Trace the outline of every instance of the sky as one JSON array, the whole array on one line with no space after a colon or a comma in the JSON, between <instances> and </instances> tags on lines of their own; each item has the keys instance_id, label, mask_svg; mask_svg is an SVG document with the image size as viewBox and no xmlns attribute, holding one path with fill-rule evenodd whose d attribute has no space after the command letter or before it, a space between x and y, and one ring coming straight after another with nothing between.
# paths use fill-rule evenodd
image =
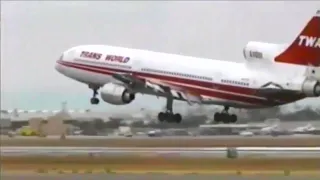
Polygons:
<instances>
[{"instance_id":1,"label":"sky","mask_svg":"<svg viewBox=\"0 0 320 180\"><path fill-rule=\"evenodd\" d=\"M291 42L320 6L320 1L250 1L244 2L230 1L205 1L201 2L183 1L170 2L166 1L130 1L126 2L106 1L43 1L1 1L1 109L59 109L61 101L67 101L70 108L83 108L100 109L114 111L129 111L142 108L161 109L165 104L165 100L149 96L140 96L131 104L123 106L115 106L102 103L96 107L90 105L91 90L85 85L67 78L55 71L54 64L63 51L73 46L84 44L104 44L142 49L216 59L238 62L244 62L242 51L247 42L252 40L279 43ZM301 103L314 105L316 100L303 100ZM186 103L176 103L185 108Z\"/></svg>"}]
</instances>

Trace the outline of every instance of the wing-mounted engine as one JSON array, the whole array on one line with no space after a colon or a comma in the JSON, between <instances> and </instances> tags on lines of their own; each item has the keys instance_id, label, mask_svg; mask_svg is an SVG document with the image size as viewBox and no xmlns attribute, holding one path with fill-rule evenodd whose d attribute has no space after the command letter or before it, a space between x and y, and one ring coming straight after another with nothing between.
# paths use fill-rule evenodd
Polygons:
<instances>
[{"instance_id":1,"label":"wing-mounted engine","mask_svg":"<svg viewBox=\"0 0 320 180\"><path fill-rule=\"evenodd\" d=\"M262 62L273 62L275 56L285 49L285 46L283 45L267 43L259 42L250 41L252 42L248 42L248 43L243 50L243 54L245 59L248 61L252 61L257 62L261 61Z\"/></svg>"},{"instance_id":2,"label":"wing-mounted engine","mask_svg":"<svg viewBox=\"0 0 320 180\"><path fill-rule=\"evenodd\" d=\"M125 87L116 84L110 83L106 83L101 89L100 93L102 100L110 104L117 105L123 105L131 103L135 98L135 94L129 92Z\"/></svg>"},{"instance_id":3,"label":"wing-mounted engine","mask_svg":"<svg viewBox=\"0 0 320 180\"><path fill-rule=\"evenodd\" d=\"M319 97L320 95L320 82L314 79L306 79L303 84L302 87L302 92L308 97Z\"/></svg>"}]
</instances>

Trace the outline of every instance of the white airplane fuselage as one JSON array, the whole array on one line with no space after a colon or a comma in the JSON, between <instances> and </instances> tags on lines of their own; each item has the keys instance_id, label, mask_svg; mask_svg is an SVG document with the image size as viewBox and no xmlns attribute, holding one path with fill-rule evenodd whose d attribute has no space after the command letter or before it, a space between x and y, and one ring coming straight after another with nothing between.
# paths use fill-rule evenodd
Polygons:
<instances>
[{"instance_id":1,"label":"white airplane fuselage","mask_svg":"<svg viewBox=\"0 0 320 180\"><path fill-rule=\"evenodd\" d=\"M303 66L284 64L263 64L255 66L254 68L246 63L240 63L178 55L142 50L103 45L85 45L72 48L64 52L56 64L56 70L66 76L70 78L86 84L100 87L108 83L123 84L111 76L115 74L130 74L135 77L156 82L160 82L180 91L193 95L199 96L202 104L211 104L227 106L239 108L257 108L270 107L290 103L305 98L305 94L301 93L294 96L284 96L271 99L256 93L257 89L269 82L279 83L283 88L294 90L300 90L306 78L304 75L306 68ZM135 89L136 93L148 94L158 96L163 96L163 94L146 88L147 89ZM106 58L111 55L119 58ZM122 60L127 57L128 59Z\"/></svg>"}]
</instances>

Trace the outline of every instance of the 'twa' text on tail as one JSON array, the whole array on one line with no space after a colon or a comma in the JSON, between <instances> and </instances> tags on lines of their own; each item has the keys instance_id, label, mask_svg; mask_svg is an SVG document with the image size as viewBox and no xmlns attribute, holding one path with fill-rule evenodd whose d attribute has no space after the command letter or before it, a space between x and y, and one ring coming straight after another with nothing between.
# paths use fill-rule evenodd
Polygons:
<instances>
[{"instance_id":1,"label":"'twa' text on tail","mask_svg":"<svg viewBox=\"0 0 320 180\"><path fill-rule=\"evenodd\" d=\"M299 35L289 47L283 52L275 58L276 63L277 62L293 64L304 65L320 66L320 11L319 9L316 13L307 24L300 34Z\"/></svg>"}]
</instances>

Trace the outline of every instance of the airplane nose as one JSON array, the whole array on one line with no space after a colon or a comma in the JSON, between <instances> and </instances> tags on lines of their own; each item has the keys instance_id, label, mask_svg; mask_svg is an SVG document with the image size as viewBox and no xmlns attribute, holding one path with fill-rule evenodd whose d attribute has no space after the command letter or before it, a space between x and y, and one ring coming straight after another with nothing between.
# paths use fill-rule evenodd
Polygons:
<instances>
[{"instance_id":1,"label":"airplane nose","mask_svg":"<svg viewBox=\"0 0 320 180\"><path fill-rule=\"evenodd\" d=\"M64 69L63 65L62 65L57 62L55 65L55 70L60 73L63 74L64 74Z\"/></svg>"},{"instance_id":2,"label":"airplane nose","mask_svg":"<svg viewBox=\"0 0 320 180\"><path fill-rule=\"evenodd\" d=\"M59 72L61 71L60 65L57 61L55 65L55 70Z\"/></svg>"},{"instance_id":3,"label":"airplane nose","mask_svg":"<svg viewBox=\"0 0 320 180\"><path fill-rule=\"evenodd\" d=\"M55 67L56 71L60 72L58 73L63 73L63 68L61 64L58 62L61 62L63 59L63 55L59 56L61 57L56 61Z\"/></svg>"}]
</instances>

